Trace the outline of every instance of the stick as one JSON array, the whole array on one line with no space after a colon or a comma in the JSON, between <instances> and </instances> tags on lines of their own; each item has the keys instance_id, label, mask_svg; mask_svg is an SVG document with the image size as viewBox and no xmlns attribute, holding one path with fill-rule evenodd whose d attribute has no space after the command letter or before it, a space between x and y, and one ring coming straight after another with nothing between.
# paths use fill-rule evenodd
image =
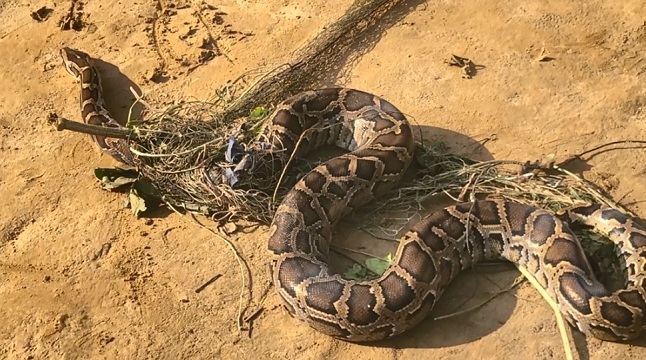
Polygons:
<instances>
[{"instance_id":1,"label":"stick","mask_svg":"<svg viewBox=\"0 0 646 360\"><path fill-rule=\"evenodd\" d=\"M87 124L73 121L62 118L55 114L50 114L48 121L51 124L59 131L68 130L87 134L112 138L128 139L137 137L136 136L133 130L128 128L123 128L103 127L103 126Z\"/></svg>"},{"instance_id":2,"label":"stick","mask_svg":"<svg viewBox=\"0 0 646 360\"><path fill-rule=\"evenodd\" d=\"M249 315L245 317L244 317L243 321L244 323L248 323L254 320L254 319L260 315L264 309L265 308L259 307Z\"/></svg>"},{"instance_id":3,"label":"stick","mask_svg":"<svg viewBox=\"0 0 646 360\"><path fill-rule=\"evenodd\" d=\"M199 293L202 291L207 287L213 283L222 276L222 274L218 274L214 276L207 281L196 289L195 292L195 293Z\"/></svg>"}]
</instances>

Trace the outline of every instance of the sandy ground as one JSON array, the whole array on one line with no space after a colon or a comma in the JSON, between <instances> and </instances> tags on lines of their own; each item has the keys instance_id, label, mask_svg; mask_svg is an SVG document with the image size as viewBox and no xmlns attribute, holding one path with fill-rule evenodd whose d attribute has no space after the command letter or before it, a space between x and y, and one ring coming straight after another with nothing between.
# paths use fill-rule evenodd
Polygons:
<instances>
[{"instance_id":1,"label":"sandy ground","mask_svg":"<svg viewBox=\"0 0 646 360\"><path fill-rule=\"evenodd\" d=\"M235 324L241 280L237 265L225 244L187 218L169 212L139 220L121 207L122 195L102 191L93 175L93 167L115 165L115 161L101 154L85 135L54 131L45 121L50 111L79 121L78 86L63 69L57 52L62 45L81 49L103 60L100 64L109 109L123 120L133 99L127 87L136 84L155 104L166 105L182 98L209 99L217 87L251 69L279 64L352 5L350 0L311 1L229 0L205 3L178 0L142 1L91 1L81 9L82 30L61 31L57 23L68 11L70 1L0 1L0 270L0 358L19 359L269 358L306 359L470 359L563 358L563 350L551 310L528 283L504 294L479 309L443 320L429 320L400 338L377 344L359 345L333 340L297 323L286 314L268 283L265 227L238 232L231 239L251 267L252 291L247 315L257 308L265 309L254 319L252 332L239 332ZM646 132L646 4L641 0L609 1L410 1L399 9L400 17L359 61L347 69L348 76L330 81L380 94L394 103L422 127L424 136L445 141L456 153L483 158L537 160L553 154L561 158L613 140L643 139ZM646 152L642 149L625 149L601 153L575 165L574 170L608 190L613 197L642 217L646 217ZM434 312L434 316L455 312L509 286L518 274L511 266L479 267L477 276L462 276ZM646 356L646 339L629 345L603 342L573 334L582 359L637 359ZM473 79L463 79L459 69L445 64L451 54L466 56L483 67ZM46 21L35 21L29 14L43 6L54 10ZM218 273L220 278L197 294L195 289ZM210 35L216 40L210 47L200 48ZM484 149L473 144L487 140Z\"/></svg>"}]
</instances>

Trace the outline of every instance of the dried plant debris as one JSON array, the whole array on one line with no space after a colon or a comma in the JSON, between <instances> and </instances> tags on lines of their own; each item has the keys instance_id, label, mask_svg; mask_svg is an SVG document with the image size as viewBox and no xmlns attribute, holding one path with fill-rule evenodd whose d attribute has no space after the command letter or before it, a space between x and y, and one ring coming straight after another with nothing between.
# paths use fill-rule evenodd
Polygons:
<instances>
[{"instance_id":1,"label":"dried plant debris","mask_svg":"<svg viewBox=\"0 0 646 360\"><path fill-rule=\"evenodd\" d=\"M61 30L73 30L78 31L82 30L85 25L83 21L83 3L78 0L71 0L70 5L68 10L59 21L59 26Z\"/></svg>"},{"instance_id":2,"label":"dried plant debris","mask_svg":"<svg viewBox=\"0 0 646 360\"><path fill-rule=\"evenodd\" d=\"M485 67L481 65L476 65L473 61L468 58L459 56L452 54L450 58L446 63L451 66L459 67L462 71L462 78L470 79L477 74L478 70Z\"/></svg>"},{"instance_id":3,"label":"dried plant debris","mask_svg":"<svg viewBox=\"0 0 646 360\"><path fill-rule=\"evenodd\" d=\"M53 9L44 6L39 9L35 11L34 11L30 14L31 18L38 22L43 22L49 19L50 15L53 13Z\"/></svg>"}]
</instances>

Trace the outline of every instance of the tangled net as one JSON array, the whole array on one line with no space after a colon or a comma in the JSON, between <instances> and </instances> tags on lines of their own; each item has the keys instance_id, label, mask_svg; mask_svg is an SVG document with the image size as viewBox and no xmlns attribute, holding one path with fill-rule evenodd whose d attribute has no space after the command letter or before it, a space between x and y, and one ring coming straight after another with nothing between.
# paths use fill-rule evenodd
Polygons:
<instances>
[{"instance_id":1,"label":"tangled net","mask_svg":"<svg viewBox=\"0 0 646 360\"><path fill-rule=\"evenodd\" d=\"M218 172L232 167L225 159L231 136L235 136L239 143L248 144L261 135L262 121L273 105L300 91L314 87L328 85L325 79L338 77L347 64L357 59L377 42L380 35L420 1L385 0L355 1L344 15L319 34L308 44L296 52L295 60L276 68L246 87L251 75L247 74L217 91L215 99L210 102L187 102L148 117L147 121L130 124L133 131L129 136L139 173L157 189L163 201L171 206L210 215L217 220L243 218L267 223L271 220L275 207L285 190L293 184L298 176L298 167L288 175L277 172L267 175L266 183L274 186L248 187L244 189L235 189L225 183L213 181Z\"/></svg>"},{"instance_id":2,"label":"tangled net","mask_svg":"<svg viewBox=\"0 0 646 360\"><path fill-rule=\"evenodd\" d=\"M220 180L222 171L232 165L225 157L230 137L235 136L240 142L250 142L258 130L255 126L249 127L242 122L224 121L220 115L222 106L220 102L203 102L195 101L183 103L151 116L149 120L133 126L137 141L132 141L131 151L135 154L135 163L140 176L149 181L157 190L163 201L173 207L210 215L218 219L242 217L257 220L265 220L251 215L262 213L258 210L264 207L265 213L269 197L262 191L255 189L235 189ZM256 118L255 124L260 125L263 118Z\"/></svg>"},{"instance_id":3,"label":"tangled net","mask_svg":"<svg viewBox=\"0 0 646 360\"><path fill-rule=\"evenodd\" d=\"M250 144L262 136L262 125L272 106L297 92L327 84L325 78L337 79L346 67L374 46L383 32L404 16L411 9L424 1L418 0L365 0L355 2L344 15L315 37L312 41L297 52L294 61L278 67L255 81L249 73L219 89L211 102L185 102L159 113L153 114L144 122L132 122L127 131L139 173L157 189L162 200L170 206L209 215L218 220L233 220L241 218L268 223L272 219L274 211L282 196L311 165L293 166L286 175L279 171L268 173L265 186L236 189L217 179L232 163L225 160L233 135L240 144ZM542 173L524 163L505 161L480 162L438 151L427 144L418 144L417 162L423 165L416 180L403 185L375 203L368 215L370 224L379 224L387 213L407 214L405 220L423 210L423 201L439 194L457 194L459 200L473 199L477 195L496 195L527 204L555 209L581 201L591 200L621 208L589 183L557 167Z\"/></svg>"}]
</instances>

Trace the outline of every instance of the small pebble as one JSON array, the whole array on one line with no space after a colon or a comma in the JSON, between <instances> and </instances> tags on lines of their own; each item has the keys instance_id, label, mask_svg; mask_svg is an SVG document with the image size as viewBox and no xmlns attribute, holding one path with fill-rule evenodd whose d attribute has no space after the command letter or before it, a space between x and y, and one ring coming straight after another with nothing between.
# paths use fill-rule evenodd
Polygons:
<instances>
[{"instance_id":1,"label":"small pebble","mask_svg":"<svg viewBox=\"0 0 646 360\"><path fill-rule=\"evenodd\" d=\"M227 235L230 235L234 233L238 230L238 226L235 223L229 222L221 226L221 230Z\"/></svg>"}]
</instances>

